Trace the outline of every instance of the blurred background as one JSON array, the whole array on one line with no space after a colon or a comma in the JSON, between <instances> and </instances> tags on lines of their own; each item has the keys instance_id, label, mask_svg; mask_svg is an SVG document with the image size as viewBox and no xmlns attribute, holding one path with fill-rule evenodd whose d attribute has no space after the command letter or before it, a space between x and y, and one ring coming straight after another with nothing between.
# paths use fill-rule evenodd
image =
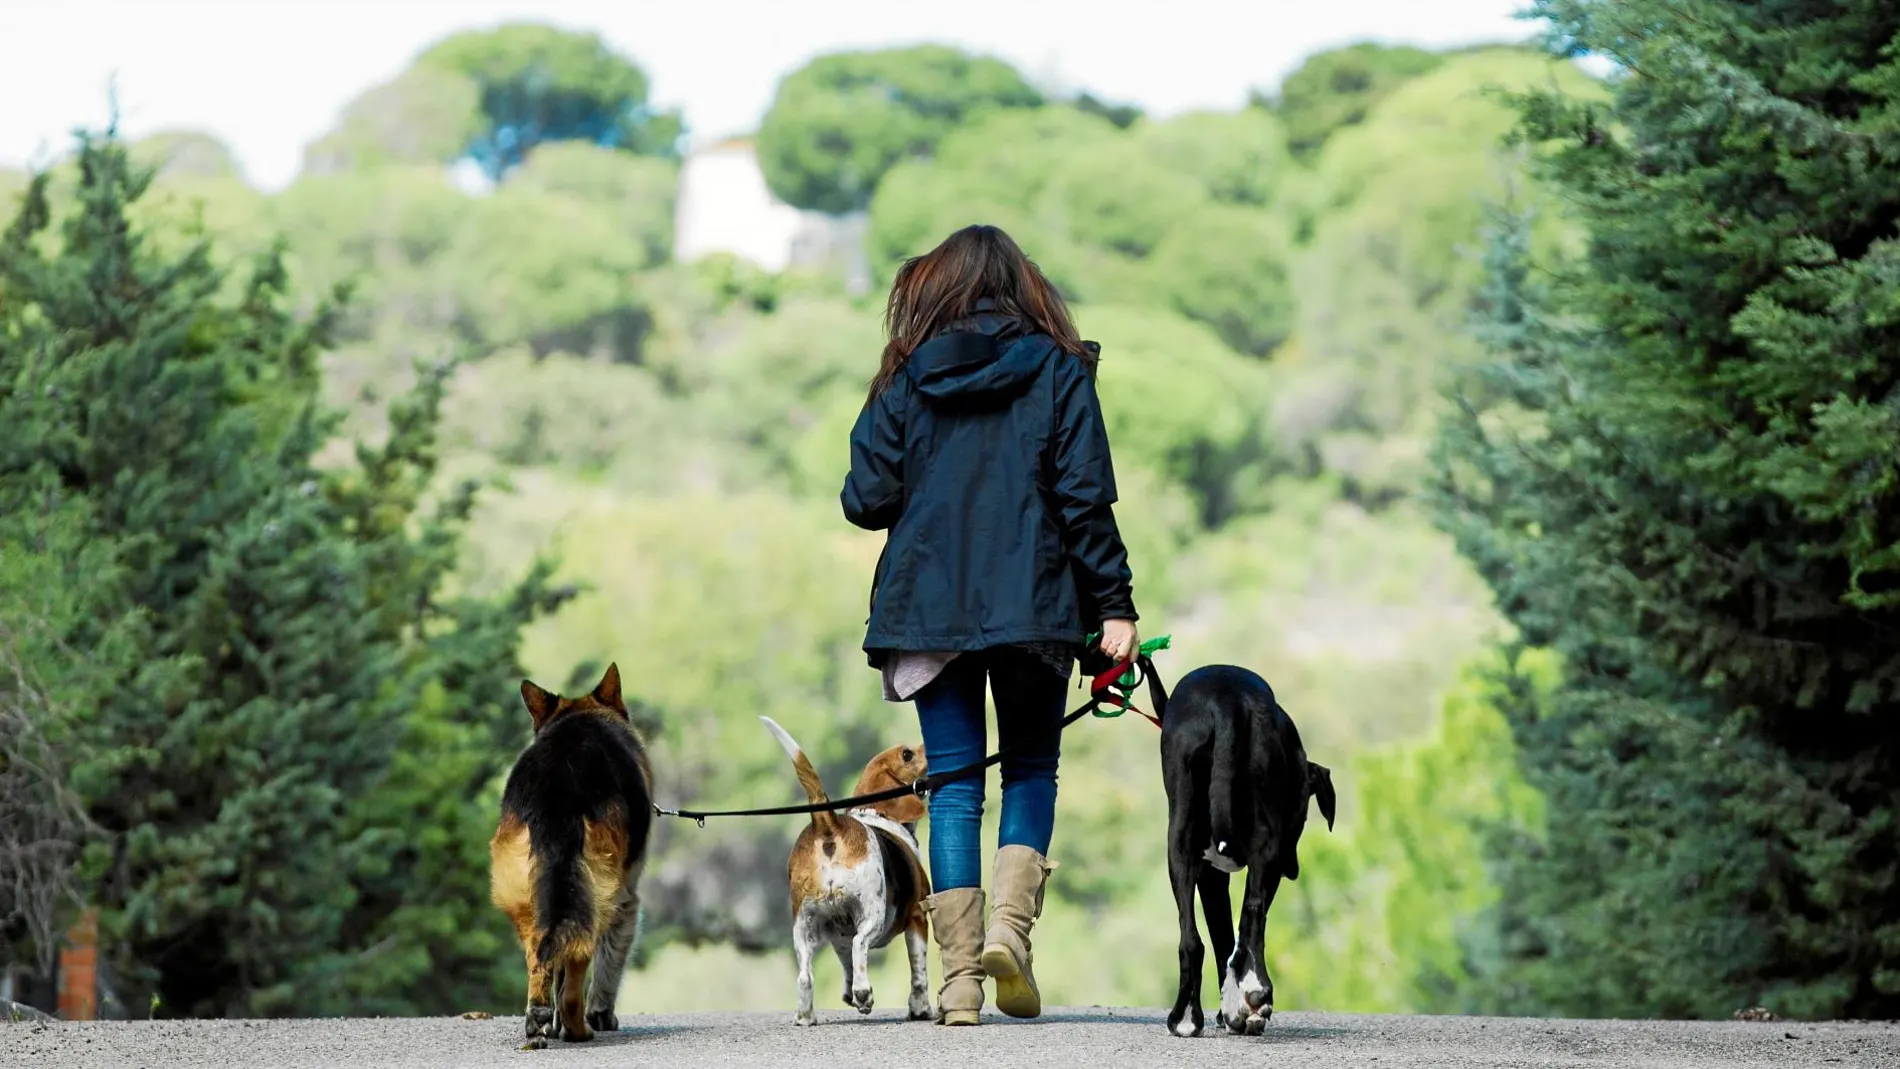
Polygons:
<instances>
[{"instance_id":1,"label":"blurred background","mask_svg":"<svg viewBox=\"0 0 1900 1069\"><path fill-rule=\"evenodd\" d=\"M1071 297L1083 336L1097 340L1144 634L1172 633L1164 678L1216 661L1266 674L1341 789L1339 828L1308 824L1301 879L1282 888L1266 940L1282 1009L1724 1015L1778 991L1772 969L1709 967L1726 952L1688 920L1671 962L1724 979L1695 986L1597 945L1621 940L1621 891L1575 907L1597 939L1575 983L1547 964L1578 940L1528 932L1510 906L1528 885L1572 880L1546 863L1546 805L1515 739L1563 676L1556 653L1524 644L1446 521L1442 418L1455 374L1483 359L1500 255L1573 257L1585 233L1509 134L1530 91L1601 102L1610 63L1556 54L1510 0L1097 4L306 2L57 4L0 15L0 219L13 221L0 263L0 366L16 385L64 367L3 430L7 557L0 564L0 796L15 829L0 847L1 997L83 1015L86 974L100 1016L429 1014L519 1007L521 959L485 885L500 779L528 735L518 678L576 692L617 660L670 804L773 805L798 791L759 714L788 726L841 789L875 749L917 735L910 708L885 704L858 648L878 541L838 516L846 436L879 353L881 297L896 264L972 221L1006 227ZM1131 718L1083 722L1067 736L1051 902L1037 935L1037 973L1052 1004L1159 1006L1173 997L1176 937L1154 729ZM624 1011L790 1009L795 999L782 874L796 819L661 823ZM1828 1014L1858 1005L1850 987L1784 999L1783 1012ZM874 966L887 1005L906 976L901 950Z\"/></svg>"}]
</instances>

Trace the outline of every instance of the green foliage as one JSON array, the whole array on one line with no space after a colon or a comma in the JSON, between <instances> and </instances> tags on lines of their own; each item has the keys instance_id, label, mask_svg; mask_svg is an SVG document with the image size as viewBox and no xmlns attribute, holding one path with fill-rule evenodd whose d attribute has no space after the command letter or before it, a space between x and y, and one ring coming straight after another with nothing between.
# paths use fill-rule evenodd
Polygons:
<instances>
[{"instance_id":1,"label":"green foliage","mask_svg":"<svg viewBox=\"0 0 1900 1069\"><path fill-rule=\"evenodd\" d=\"M488 349L525 341L541 353L559 350L636 362L650 319L635 294L633 274L650 264L647 244L601 225L598 212L581 201L505 186L491 196L465 204L463 220L442 258L456 266L455 296L462 323L476 341Z\"/></svg>"},{"instance_id":2,"label":"green foliage","mask_svg":"<svg viewBox=\"0 0 1900 1069\"><path fill-rule=\"evenodd\" d=\"M1189 220L1170 229L1155 252L1155 274L1162 282L1162 295L1182 314L1209 325L1231 349L1253 356L1269 356L1291 333L1297 312L1287 264L1292 243L1284 227L1270 215L1247 209L1216 207L1196 213Z\"/></svg>"},{"instance_id":3,"label":"green foliage","mask_svg":"<svg viewBox=\"0 0 1900 1069\"><path fill-rule=\"evenodd\" d=\"M551 144L539 150L488 197L472 198L455 191L438 168L392 166L301 179L275 201L272 214L284 226L298 271L317 283L355 283L364 299L339 325L343 338L414 344L419 337L439 340L450 332L483 352L523 343L539 354L558 351L637 362L654 327L653 314L638 292L638 274L663 261L670 251L677 166L580 144Z\"/></svg>"},{"instance_id":4,"label":"green foliage","mask_svg":"<svg viewBox=\"0 0 1900 1069\"><path fill-rule=\"evenodd\" d=\"M1155 160L1129 139L1118 139L1097 152L1057 167L1042 195L1046 211L1063 219L1072 240L1137 260L1150 254L1174 225L1194 212L1206 195L1195 178ZM1014 146L997 146L999 152L1014 151Z\"/></svg>"},{"instance_id":5,"label":"green foliage","mask_svg":"<svg viewBox=\"0 0 1900 1069\"><path fill-rule=\"evenodd\" d=\"M595 227L622 241L635 243L644 251L644 265L664 263L671 255L679 170L675 161L649 157L638 157L578 142L544 144L529 155L524 164L509 176L509 186L562 197L586 207L595 214Z\"/></svg>"},{"instance_id":6,"label":"green foliage","mask_svg":"<svg viewBox=\"0 0 1900 1069\"><path fill-rule=\"evenodd\" d=\"M927 252L955 229L984 221L1004 228L1049 270L1054 249L1067 240L1066 224L1061 214L1043 214L1044 191L1071 168L1088 168L1089 153L1113 142L1117 131L1107 120L1067 107L1052 106L1039 109L1004 111L965 126L943 139L933 162L913 160L898 164L880 184L871 203L867 251L873 265L887 279L901 260Z\"/></svg>"},{"instance_id":7,"label":"green foliage","mask_svg":"<svg viewBox=\"0 0 1900 1069\"><path fill-rule=\"evenodd\" d=\"M66 717L57 734L75 791L101 834L87 847L87 900L101 907L107 946L131 991L149 990L168 1014L334 1012L352 1004L349 991L371 987L391 1006L418 1008L471 991L468 964L446 953L413 960L426 932L460 928L475 905L408 881L463 845L404 839L417 823L416 796L384 790L418 696L439 688L466 724L496 724L520 626L550 603L537 570L498 603L443 595L471 498L465 489L429 513L417 508L433 470L437 377L395 411L387 444L361 450L356 469L323 472L313 462L335 421L317 404L317 357L332 319L326 309L302 323L285 312L286 273L275 255L260 257L234 300L202 245L177 254L147 241L126 216L150 181L112 137L81 139L74 207L47 241L54 219L40 179L0 243L0 427L0 529L9 553L35 553L42 565L8 596L38 599L55 640L41 647L40 675L59 681ZM403 1000L405 960L409 977L431 975L431 988ZM503 753L520 728L487 736Z\"/></svg>"},{"instance_id":8,"label":"green foliage","mask_svg":"<svg viewBox=\"0 0 1900 1069\"><path fill-rule=\"evenodd\" d=\"M333 129L305 148L303 163L304 175L324 175L390 165L448 164L464 155L483 130L481 87L467 72L436 67L419 66L408 69L390 81L371 87L347 104Z\"/></svg>"},{"instance_id":9,"label":"green foliage","mask_svg":"<svg viewBox=\"0 0 1900 1069\"><path fill-rule=\"evenodd\" d=\"M1288 886L1280 906L1296 934L1276 940L1302 949L1274 962L1277 985L1297 992L1301 1006L1353 1005L1370 1012L1457 1012L1475 973L1482 974L1496 961L1496 949L1479 938L1501 895L1488 873L1483 849L1487 841L1534 849L1544 819L1542 799L1515 769L1516 750L1505 710L1556 686L1556 659L1543 651L1526 651L1508 666L1493 652L1467 663L1445 694L1435 727L1417 739L1377 748L1355 757L1346 773L1359 790L1333 833L1311 818L1301 845L1302 879ZM1340 962L1394 962L1399 968L1337 968Z\"/></svg>"},{"instance_id":10,"label":"green foliage","mask_svg":"<svg viewBox=\"0 0 1900 1069\"><path fill-rule=\"evenodd\" d=\"M1571 231L1558 203L1522 178L1523 156L1499 144L1514 122L1495 89L1526 89L1552 82L1585 96L1594 88L1574 67L1521 49L1489 49L1462 54L1392 92L1366 121L1332 138L1317 160L1303 211L1312 212L1312 242L1293 264L1298 307L1299 360L1287 363L1284 385L1290 448L1316 452L1323 467L1345 476L1354 499L1376 505L1405 495L1425 473L1425 446L1440 411L1438 394L1444 370L1469 364L1477 355L1466 328L1481 272L1478 251L1488 205L1503 202L1546 207L1534 238L1540 251L1560 248Z\"/></svg>"},{"instance_id":11,"label":"green foliage","mask_svg":"<svg viewBox=\"0 0 1900 1069\"><path fill-rule=\"evenodd\" d=\"M1793 31L1780 12L1750 6L1547 2L1536 7L1565 36L1637 72L1616 83L1609 107L1544 91L1519 98L1525 138L1548 152L1544 172L1590 227L1587 255L1547 271L1521 220L1501 230L1485 297L1492 356L1441 443L1447 523L1527 642L1560 650L1568 666L1561 690L1511 717L1528 777L1551 801L1548 851L1503 854L1510 956L1489 989L1489 1004L1513 1010L1598 1015L1718 1015L1759 1003L1786 1015L1890 1017L1900 1008L1895 756L1900 753L1900 554L1894 401L1900 377L1897 163L1879 148L1900 132L1900 15L1888 4L1857 2L1807 14Z\"/></svg>"},{"instance_id":12,"label":"green foliage","mask_svg":"<svg viewBox=\"0 0 1900 1069\"><path fill-rule=\"evenodd\" d=\"M1308 160L1316 155L1330 136L1342 129L1362 122L1379 102L1410 79L1429 73L1445 61L1442 55L1407 46L1387 46L1368 41L1311 55L1285 79L1272 106L1288 129L1288 146L1295 157Z\"/></svg>"},{"instance_id":13,"label":"green foliage","mask_svg":"<svg viewBox=\"0 0 1900 1069\"><path fill-rule=\"evenodd\" d=\"M599 35L532 23L512 23L491 29L458 33L431 47L418 58L415 66L457 74L472 80L478 88L483 127L466 147L466 154L497 181L518 165L540 144L549 141L576 140L639 154L674 156L684 129L677 113L654 110L648 102L648 76L634 61L614 51Z\"/></svg>"},{"instance_id":14,"label":"green foliage","mask_svg":"<svg viewBox=\"0 0 1900 1069\"><path fill-rule=\"evenodd\" d=\"M797 207L835 213L864 209L885 173L902 160L927 156L948 133L994 109L1035 108L1043 97L1006 63L940 45L822 55L783 79L758 131L757 150L769 188L780 198Z\"/></svg>"},{"instance_id":15,"label":"green foliage","mask_svg":"<svg viewBox=\"0 0 1900 1069\"><path fill-rule=\"evenodd\" d=\"M139 165L151 168L161 177L186 176L205 178L240 178L239 167L229 148L212 135L198 131L182 130L152 135L128 146L131 156Z\"/></svg>"},{"instance_id":16,"label":"green foliage","mask_svg":"<svg viewBox=\"0 0 1900 1069\"><path fill-rule=\"evenodd\" d=\"M1271 116L1193 114L1119 133L1111 123L1072 108L1050 107L1027 113L1002 113L945 138L933 162L900 164L885 180L871 206L869 251L874 267L887 277L904 258L923 253L959 226L985 221L1007 229L1073 301L1170 306L1214 326L1230 344L1256 355L1271 352L1291 329L1291 297L1284 264L1285 228L1259 209L1273 200L1285 167L1277 126Z\"/></svg>"},{"instance_id":17,"label":"green foliage","mask_svg":"<svg viewBox=\"0 0 1900 1069\"><path fill-rule=\"evenodd\" d=\"M1143 112L1138 106L1126 103L1112 103L1101 99L1088 92L1082 92L1075 97L1072 103L1076 109L1106 119L1118 128L1125 129L1132 125L1143 117Z\"/></svg>"},{"instance_id":18,"label":"green foliage","mask_svg":"<svg viewBox=\"0 0 1900 1069\"><path fill-rule=\"evenodd\" d=\"M1099 391L1108 432L1120 455L1153 467L1192 495L1203 522L1212 525L1258 502L1258 494L1271 474L1274 461L1258 419L1267 396L1267 379L1257 366L1228 350L1207 329L1166 312L1137 308L1090 307L1078 315L1078 329L1104 346Z\"/></svg>"},{"instance_id":19,"label":"green foliage","mask_svg":"<svg viewBox=\"0 0 1900 1069\"><path fill-rule=\"evenodd\" d=\"M1139 143L1163 165L1200 180L1215 201L1263 208L1272 203L1291 166L1285 131L1272 114L1256 108L1234 113L1189 112L1164 121L1145 124L1136 132Z\"/></svg>"}]
</instances>

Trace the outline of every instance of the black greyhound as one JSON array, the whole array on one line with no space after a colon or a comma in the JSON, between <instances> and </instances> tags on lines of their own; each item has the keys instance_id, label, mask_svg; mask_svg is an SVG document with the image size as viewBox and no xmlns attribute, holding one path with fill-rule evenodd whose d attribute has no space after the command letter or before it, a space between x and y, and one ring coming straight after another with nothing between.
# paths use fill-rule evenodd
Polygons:
<instances>
[{"instance_id":1,"label":"black greyhound","mask_svg":"<svg viewBox=\"0 0 1900 1069\"><path fill-rule=\"evenodd\" d=\"M1163 716L1161 747L1163 777L1169 805L1168 861L1180 923L1178 995L1166 1024L1175 1036L1198 1036L1204 1024L1201 995L1204 948L1194 918L1194 893L1198 886L1210 938L1223 965L1221 1010L1216 1022L1237 1034L1260 1035L1273 1009L1273 985L1264 960L1264 923L1282 878L1298 878L1297 844L1305 825L1309 799L1316 799L1330 831L1335 818L1335 795L1328 767L1307 760L1297 729L1263 678L1240 667L1220 665L1198 668L1179 681ZM1229 874L1248 869L1237 943L1231 920Z\"/></svg>"}]
</instances>

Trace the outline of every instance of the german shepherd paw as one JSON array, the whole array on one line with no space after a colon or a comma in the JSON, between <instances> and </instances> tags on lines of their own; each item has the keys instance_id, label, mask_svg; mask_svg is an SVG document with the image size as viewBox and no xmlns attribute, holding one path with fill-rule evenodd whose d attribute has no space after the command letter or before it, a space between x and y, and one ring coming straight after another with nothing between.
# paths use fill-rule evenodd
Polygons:
<instances>
[{"instance_id":1,"label":"german shepherd paw","mask_svg":"<svg viewBox=\"0 0 1900 1069\"><path fill-rule=\"evenodd\" d=\"M597 1010L586 1014L586 1022L590 1028L596 1032L619 1032L619 1025L615 1013L610 1010Z\"/></svg>"},{"instance_id":2,"label":"german shepherd paw","mask_svg":"<svg viewBox=\"0 0 1900 1069\"><path fill-rule=\"evenodd\" d=\"M555 1014L552 1006L529 1006L524 1014L526 1036L527 1040L522 1049L545 1049L556 1034Z\"/></svg>"}]
</instances>

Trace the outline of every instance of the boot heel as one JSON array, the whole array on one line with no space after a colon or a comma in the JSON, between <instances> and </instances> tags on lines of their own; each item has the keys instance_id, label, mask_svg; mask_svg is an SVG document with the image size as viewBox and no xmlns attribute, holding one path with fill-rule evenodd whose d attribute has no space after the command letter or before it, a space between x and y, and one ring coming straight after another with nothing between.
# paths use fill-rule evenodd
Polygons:
<instances>
[{"instance_id":1,"label":"boot heel","mask_svg":"<svg viewBox=\"0 0 1900 1069\"><path fill-rule=\"evenodd\" d=\"M1033 849L1018 844L1001 847L996 855L990 924L979 959L983 971L995 981L994 1003L1000 1011L1015 1018L1033 1018L1040 1015L1041 999L1033 973L1033 951L1030 932L1042 911L1046 881L1055 865Z\"/></svg>"},{"instance_id":2,"label":"boot heel","mask_svg":"<svg viewBox=\"0 0 1900 1069\"><path fill-rule=\"evenodd\" d=\"M1022 1019L1034 1018L1040 1015L1040 1000L1038 991L1027 978L1012 952L1003 944L990 944L985 948L980 960L985 973L995 982L994 1003L999 1010L1009 1016Z\"/></svg>"}]
</instances>

